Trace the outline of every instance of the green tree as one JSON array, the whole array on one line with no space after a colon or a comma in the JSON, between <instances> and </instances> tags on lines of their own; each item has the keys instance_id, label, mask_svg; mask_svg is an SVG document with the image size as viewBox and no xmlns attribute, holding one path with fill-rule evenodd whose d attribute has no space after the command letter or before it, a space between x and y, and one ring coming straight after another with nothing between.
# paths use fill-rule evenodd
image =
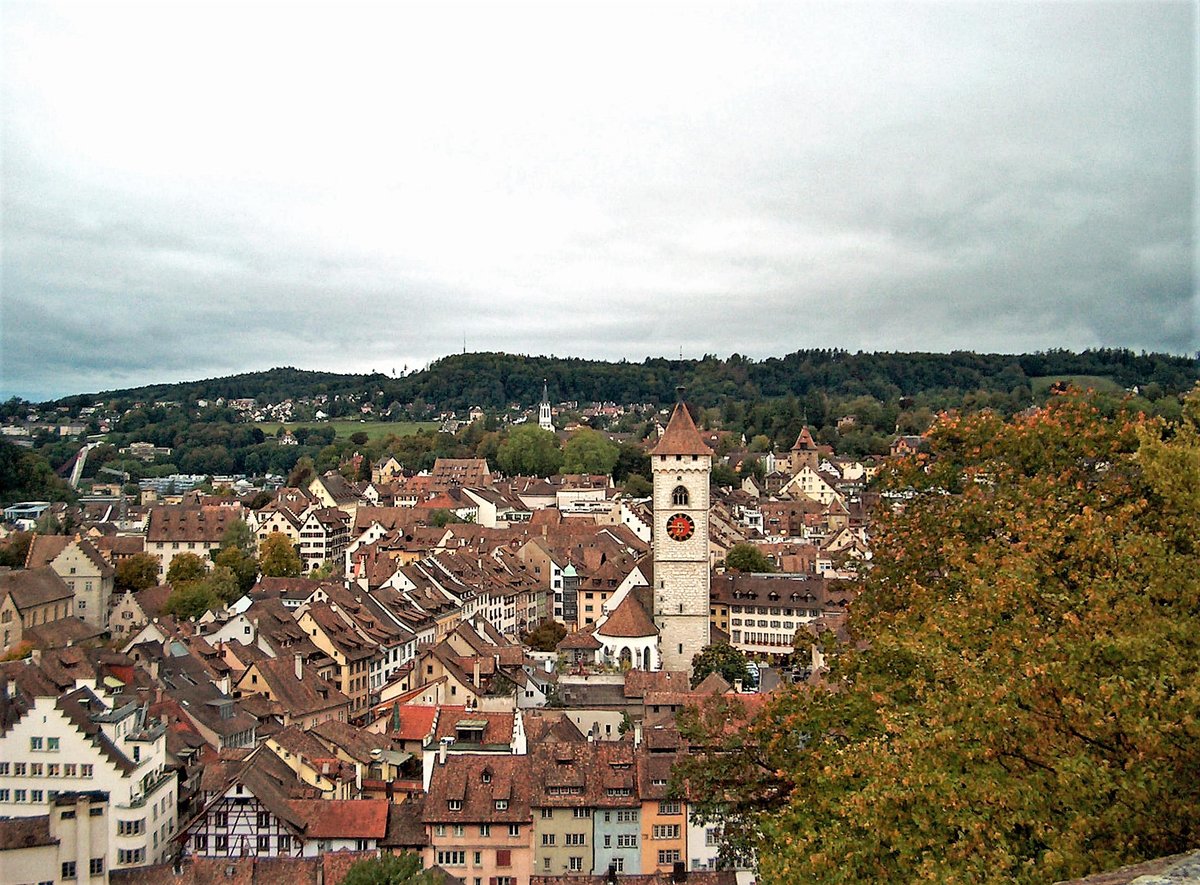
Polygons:
<instances>
[{"instance_id":1,"label":"green tree","mask_svg":"<svg viewBox=\"0 0 1200 885\"><path fill-rule=\"evenodd\" d=\"M741 484L741 479L734 470L724 463L715 463L712 468L710 479L711 484L715 487L729 487L738 488Z\"/></svg>"},{"instance_id":2,"label":"green tree","mask_svg":"<svg viewBox=\"0 0 1200 885\"><path fill-rule=\"evenodd\" d=\"M296 577L302 574L302 562L298 553L288 537L282 533L274 532L269 534L262 543L259 562L261 573L268 577Z\"/></svg>"},{"instance_id":3,"label":"green tree","mask_svg":"<svg viewBox=\"0 0 1200 885\"><path fill-rule=\"evenodd\" d=\"M444 879L431 870L423 870L419 856L407 852L399 854L384 855L355 862L341 881L343 885L442 885Z\"/></svg>"},{"instance_id":4,"label":"green tree","mask_svg":"<svg viewBox=\"0 0 1200 885\"><path fill-rule=\"evenodd\" d=\"M146 553L138 553L120 561L115 568L114 587L119 590L129 590L134 592L154 586L158 584L160 561L156 556Z\"/></svg>"},{"instance_id":5,"label":"green tree","mask_svg":"<svg viewBox=\"0 0 1200 885\"><path fill-rule=\"evenodd\" d=\"M739 681L748 686L751 680L745 655L738 649L727 643L722 642L708 645L693 657L691 683L693 688L714 671L719 674L731 685Z\"/></svg>"},{"instance_id":6,"label":"green tree","mask_svg":"<svg viewBox=\"0 0 1200 885\"><path fill-rule=\"evenodd\" d=\"M557 474L562 464L563 456L557 436L553 433L532 425L522 425L509 433L508 437L500 446L497 452L497 462L503 472L511 476L524 475L544 477Z\"/></svg>"},{"instance_id":7,"label":"green tree","mask_svg":"<svg viewBox=\"0 0 1200 885\"><path fill-rule=\"evenodd\" d=\"M626 495L635 498L649 497L653 491L653 486L651 482L635 472L627 476L623 485L623 489Z\"/></svg>"},{"instance_id":8,"label":"green tree","mask_svg":"<svg viewBox=\"0 0 1200 885\"><path fill-rule=\"evenodd\" d=\"M0 566L15 569L24 568L25 563L32 540L32 532L13 532L0 548Z\"/></svg>"},{"instance_id":9,"label":"green tree","mask_svg":"<svg viewBox=\"0 0 1200 885\"><path fill-rule=\"evenodd\" d=\"M253 534L245 520L238 519L230 523L223 534L219 546L221 550L234 548L248 555L253 555L255 548L255 540Z\"/></svg>"},{"instance_id":10,"label":"green tree","mask_svg":"<svg viewBox=\"0 0 1200 885\"><path fill-rule=\"evenodd\" d=\"M620 449L601 434L593 430L581 430L569 439L563 450L562 470L567 473L592 474L611 474L618 459Z\"/></svg>"},{"instance_id":11,"label":"green tree","mask_svg":"<svg viewBox=\"0 0 1200 885\"><path fill-rule=\"evenodd\" d=\"M204 560L195 553L185 552L174 556L166 574L166 582L173 586L190 582L201 580L207 576L208 570Z\"/></svg>"},{"instance_id":12,"label":"green tree","mask_svg":"<svg viewBox=\"0 0 1200 885\"><path fill-rule=\"evenodd\" d=\"M239 547L235 546L221 548L214 556L214 563L219 567L227 568L234 575L238 585L238 596L248 593L255 583L259 572L259 565L256 558Z\"/></svg>"},{"instance_id":13,"label":"green tree","mask_svg":"<svg viewBox=\"0 0 1200 885\"><path fill-rule=\"evenodd\" d=\"M648 481L652 480L650 459L649 455L643 447L635 443L626 442L619 446L617 460L611 472L615 481L621 482L633 475L638 475Z\"/></svg>"},{"instance_id":14,"label":"green tree","mask_svg":"<svg viewBox=\"0 0 1200 885\"><path fill-rule=\"evenodd\" d=\"M326 560L311 571L310 577L321 580L329 579L334 575L335 569L335 564L333 560Z\"/></svg>"},{"instance_id":15,"label":"green tree","mask_svg":"<svg viewBox=\"0 0 1200 885\"><path fill-rule=\"evenodd\" d=\"M198 618L208 611L220 608L223 600L207 581L201 580L181 584L173 587L163 608L164 612L177 618L188 620Z\"/></svg>"},{"instance_id":16,"label":"green tree","mask_svg":"<svg viewBox=\"0 0 1200 885\"><path fill-rule=\"evenodd\" d=\"M554 651L558 644L567 634L567 630L565 626L553 620L548 619L543 621L535 628L522 636L522 642L537 651L548 652Z\"/></svg>"},{"instance_id":17,"label":"green tree","mask_svg":"<svg viewBox=\"0 0 1200 885\"><path fill-rule=\"evenodd\" d=\"M700 750L677 771L701 798L699 819L724 821L746 848L759 848L761 882L952 881L1051 882L1185 850L1200 842L1200 667L1200 507L1200 393L1196 390L1175 425L1137 415L1094 394L1054 396L1045 409L1007 421L995 413L944 417L930 430L927 448L883 477L884 488L904 492L904 508L887 511L877 525L873 567L849 613L851 643L832 658L827 680L837 691L785 690L756 718L708 706L685 715L682 727Z\"/></svg>"},{"instance_id":18,"label":"green tree","mask_svg":"<svg viewBox=\"0 0 1200 885\"><path fill-rule=\"evenodd\" d=\"M317 475L316 468L313 460L308 454L300 457L296 464L289 474L287 481L287 486L293 488L306 488ZM300 428L296 430L297 435L304 428Z\"/></svg>"},{"instance_id":19,"label":"green tree","mask_svg":"<svg viewBox=\"0 0 1200 885\"><path fill-rule=\"evenodd\" d=\"M726 568L736 571L748 573L769 573L775 571L775 566L767 556L754 544L742 543L732 546L726 555L725 562Z\"/></svg>"}]
</instances>

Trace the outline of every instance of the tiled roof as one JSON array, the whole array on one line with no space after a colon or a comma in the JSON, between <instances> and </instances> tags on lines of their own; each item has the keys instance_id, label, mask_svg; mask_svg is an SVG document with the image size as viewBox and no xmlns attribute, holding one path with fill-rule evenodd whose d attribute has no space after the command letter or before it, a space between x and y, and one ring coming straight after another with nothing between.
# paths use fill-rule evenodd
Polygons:
<instances>
[{"instance_id":1,"label":"tiled roof","mask_svg":"<svg viewBox=\"0 0 1200 885\"><path fill-rule=\"evenodd\" d=\"M387 828L386 836L379 843L381 848L418 850L428 844L428 834L422 822L425 799L423 795L400 804L391 804L388 809Z\"/></svg>"},{"instance_id":2,"label":"tiled roof","mask_svg":"<svg viewBox=\"0 0 1200 885\"><path fill-rule=\"evenodd\" d=\"M654 456L661 455L713 455L712 451L703 440L685 404L681 402L677 404L665 431L650 454Z\"/></svg>"},{"instance_id":3,"label":"tiled roof","mask_svg":"<svg viewBox=\"0 0 1200 885\"><path fill-rule=\"evenodd\" d=\"M599 635L617 638L640 638L658 635L658 631L649 615L633 594L629 593L596 631Z\"/></svg>"},{"instance_id":4,"label":"tiled roof","mask_svg":"<svg viewBox=\"0 0 1200 885\"><path fill-rule=\"evenodd\" d=\"M0 600L7 594L11 594L12 600L18 611L24 612L31 608L53 602L72 599L74 594L61 578L47 565L36 569L0 572Z\"/></svg>"},{"instance_id":5,"label":"tiled roof","mask_svg":"<svg viewBox=\"0 0 1200 885\"><path fill-rule=\"evenodd\" d=\"M16 850L57 844L58 840L51 837L49 830L49 815L0 819L0 851Z\"/></svg>"},{"instance_id":6,"label":"tiled roof","mask_svg":"<svg viewBox=\"0 0 1200 885\"><path fill-rule=\"evenodd\" d=\"M388 799L360 799L356 800L291 800L289 804L296 815L304 823L304 834L306 838L337 838L381 839L386 836L388 825Z\"/></svg>"},{"instance_id":7,"label":"tiled roof","mask_svg":"<svg viewBox=\"0 0 1200 885\"><path fill-rule=\"evenodd\" d=\"M25 562L25 569L32 569L47 566L72 542L73 538L67 535L44 535L36 532L31 539Z\"/></svg>"},{"instance_id":8,"label":"tiled roof","mask_svg":"<svg viewBox=\"0 0 1200 885\"><path fill-rule=\"evenodd\" d=\"M452 754L443 762L434 766L422 818L424 823L461 823L470 822L513 823L530 822L532 818L530 802L533 785L528 774L527 757L495 754L477 755ZM449 809L451 799L461 805L454 810Z\"/></svg>"},{"instance_id":9,"label":"tiled roof","mask_svg":"<svg viewBox=\"0 0 1200 885\"><path fill-rule=\"evenodd\" d=\"M214 544L219 542L229 526L242 517L241 506L217 506L213 507L173 505L166 505L151 508L147 521L146 538L148 542L171 542L188 541Z\"/></svg>"}]
</instances>

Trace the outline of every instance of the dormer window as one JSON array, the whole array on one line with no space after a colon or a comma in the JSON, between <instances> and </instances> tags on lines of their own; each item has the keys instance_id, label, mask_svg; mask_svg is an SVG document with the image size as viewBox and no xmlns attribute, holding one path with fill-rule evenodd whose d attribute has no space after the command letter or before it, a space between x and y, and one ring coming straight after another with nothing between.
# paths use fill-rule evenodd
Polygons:
<instances>
[{"instance_id":1,"label":"dormer window","mask_svg":"<svg viewBox=\"0 0 1200 885\"><path fill-rule=\"evenodd\" d=\"M449 799L448 802L448 809L451 811L458 811L462 810L462 800L456 799Z\"/></svg>"},{"instance_id":2,"label":"dormer window","mask_svg":"<svg viewBox=\"0 0 1200 885\"><path fill-rule=\"evenodd\" d=\"M508 800L504 799L497 799L494 804L495 810L500 811L507 810L509 805Z\"/></svg>"},{"instance_id":3,"label":"dormer window","mask_svg":"<svg viewBox=\"0 0 1200 885\"><path fill-rule=\"evenodd\" d=\"M482 783L487 784L492 783L492 773L488 770L483 770L481 777Z\"/></svg>"}]
</instances>

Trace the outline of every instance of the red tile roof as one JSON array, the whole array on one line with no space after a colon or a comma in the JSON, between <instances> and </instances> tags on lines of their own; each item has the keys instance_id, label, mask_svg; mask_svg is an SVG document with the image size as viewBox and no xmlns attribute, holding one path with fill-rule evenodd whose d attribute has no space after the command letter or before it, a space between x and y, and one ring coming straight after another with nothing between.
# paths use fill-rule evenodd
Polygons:
<instances>
[{"instance_id":1,"label":"red tile roof","mask_svg":"<svg viewBox=\"0 0 1200 885\"><path fill-rule=\"evenodd\" d=\"M622 601L601 626L597 628L596 633L603 636L618 638L639 638L659 635L658 631L650 617L631 592Z\"/></svg>"},{"instance_id":2,"label":"red tile roof","mask_svg":"<svg viewBox=\"0 0 1200 885\"><path fill-rule=\"evenodd\" d=\"M665 432L651 452L651 456L660 455L713 455L712 451L703 440L685 404L681 402L676 405Z\"/></svg>"},{"instance_id":3,"label":"red tile roof","mask_svg":"<svg viewBox=\"0 0 1200 885\"><path fill-rule=\"evenodd\" d=\"M297 816L305 825L304 834L306 838L330 838L383 839L387 834L388 804L387 799L361 799L357 800L291 800L289 804Z\"/></svg>"}]
</instances>

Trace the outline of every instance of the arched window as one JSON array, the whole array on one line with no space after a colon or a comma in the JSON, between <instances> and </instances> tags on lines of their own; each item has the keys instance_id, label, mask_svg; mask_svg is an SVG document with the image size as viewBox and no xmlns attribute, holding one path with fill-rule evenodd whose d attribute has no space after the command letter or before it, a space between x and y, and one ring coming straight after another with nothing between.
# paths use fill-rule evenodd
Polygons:
<instances>
[{"instance_id":1,"label":"arched window","mask_svg":"<svg viewBox=\"0 0 1200 885\"><path fill-rule=\"evenodd\" d=\"M682 486L678 486L673 490L672 499L673 506L687 506L689 503L689 494L687 489Z\"/></svg>"}]
</instances>

